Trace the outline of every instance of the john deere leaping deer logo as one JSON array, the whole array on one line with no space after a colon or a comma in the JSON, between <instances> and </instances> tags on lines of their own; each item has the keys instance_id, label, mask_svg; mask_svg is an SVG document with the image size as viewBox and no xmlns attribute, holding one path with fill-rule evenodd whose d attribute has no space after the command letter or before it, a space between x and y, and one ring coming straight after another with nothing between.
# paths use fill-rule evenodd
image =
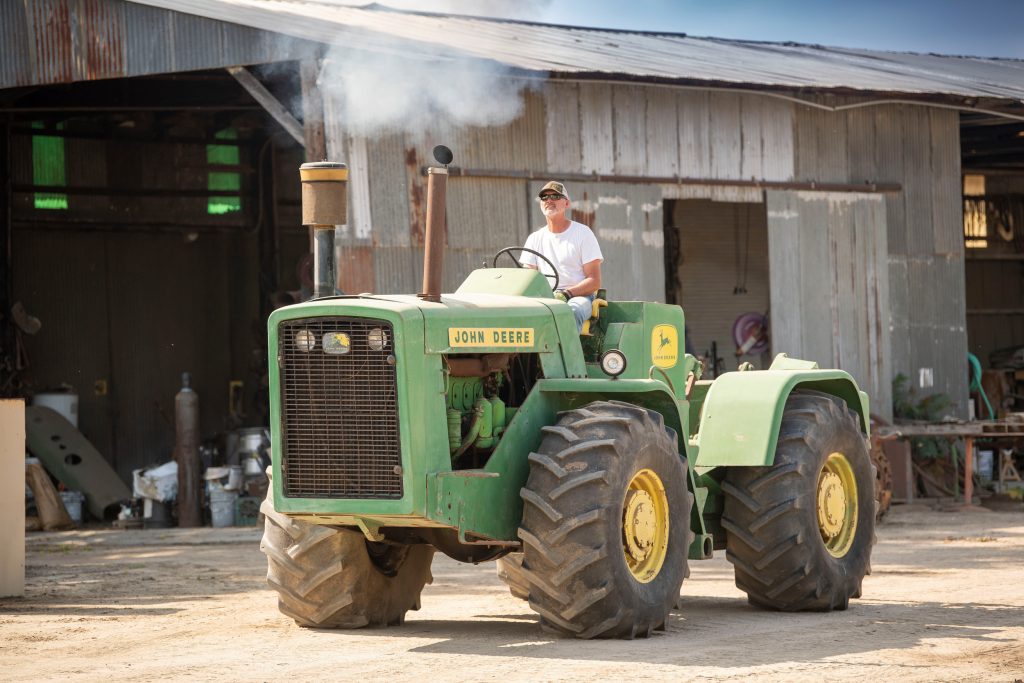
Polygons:
<instances>
[{"instance_id":1,"label":"john deere leaping deer logo","mask_svg":"<svg viewBox=\"0 0 1024 683\"><path fill-rule=\"evenodd\" d=\"M651 342L651 349L652 363L659 368L670 368L675 366L678 360L678 332L674 325L662 324L654 327L652 331Z\"/></svg>"}]
</instances>

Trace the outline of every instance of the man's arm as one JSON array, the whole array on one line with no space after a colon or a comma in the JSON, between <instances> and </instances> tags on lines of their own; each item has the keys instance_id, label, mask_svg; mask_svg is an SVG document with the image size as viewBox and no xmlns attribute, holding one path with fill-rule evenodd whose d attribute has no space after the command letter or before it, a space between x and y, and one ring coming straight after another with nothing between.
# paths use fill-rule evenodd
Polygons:
<instances>
[{"instance_id":1,"label":"man's arm","mask_svg":"<svg viewBox=\"0 0 1024 683\"><path fill-rule=\"evenodd\" d=\"M571 296L587 296L596 292L601 288L601 259L596 259L583 265L583 269L585 277L581 282L565 289Z\"/></svg>"}]
</instances>

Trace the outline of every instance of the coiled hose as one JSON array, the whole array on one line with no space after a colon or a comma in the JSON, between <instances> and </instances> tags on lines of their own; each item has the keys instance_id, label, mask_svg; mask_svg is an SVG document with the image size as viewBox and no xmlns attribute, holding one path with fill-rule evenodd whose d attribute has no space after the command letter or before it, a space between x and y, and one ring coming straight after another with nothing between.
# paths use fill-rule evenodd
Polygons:
<instances>
[{"instance_id":1,"label":"coiled hose","mask_svg":"<svg viewBox=\"0 0 1024 683\"><path fill-rule=\"evenodd\" d=\"M968 358L970 369L970 390L979 392L989 413L989 419L995 420L995 413L987 396L981 384L982 370L980 362L974 354L968 352Z\"/></svg>"}]
</instances>

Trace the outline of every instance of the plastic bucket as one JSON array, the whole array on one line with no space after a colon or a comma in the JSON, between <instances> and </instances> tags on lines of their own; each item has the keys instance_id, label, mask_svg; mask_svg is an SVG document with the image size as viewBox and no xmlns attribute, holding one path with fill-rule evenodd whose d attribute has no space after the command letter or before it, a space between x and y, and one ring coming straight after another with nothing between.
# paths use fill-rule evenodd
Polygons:
<instances>
[{"instance_id":1,"label":"plastic bucket","mask_svg":"<svg viewBox=\"0 0 1024 683\"><path fill-rule=\"evenodd\" d=\"M55 410L77 428L78 424L78 410L79 398L77 394L64 392L44 392L35 395L32 405L46 407Z\"/></svg>"},{"instance_id":2,"label":"plastic bucket","mask_svg":"<svg viewBox=\"0 0 1024 683\"><path fill-rule=\"evenodd\" d=\"M238 493L234 491L219 490L215 489L210 492L210 499L211 521L213 527L221 528L233 526L235 522L235 510Z\"/></svg>"},{"instance_id":3,"label":"plastic bucket","mask_svg":"<svg viewBox=\"0 0 1024 683\"><path fill-rule=\"evenodd\" d=\"M72 521L79 525L82 521L82 508L84 500L84 496L81 492L75 491L61 491L60 495L66 510Z\"/></svg>"}]
</instances>

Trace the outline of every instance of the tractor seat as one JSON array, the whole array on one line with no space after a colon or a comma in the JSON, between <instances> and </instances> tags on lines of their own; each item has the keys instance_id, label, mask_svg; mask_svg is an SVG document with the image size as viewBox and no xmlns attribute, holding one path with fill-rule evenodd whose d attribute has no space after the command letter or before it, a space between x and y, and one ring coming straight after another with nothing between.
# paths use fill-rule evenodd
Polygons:
<instances>
[{"instance_id":1,"label":"tractor seat","mask_svg":"<svg viewBox=\"0 0 1024 683\"><path fill-rule=\"evenodd\" d=\"M608 303L606 299L606 290L602 288L597 291L595 298L592 303L592 308L591 317L583 323L580 336L591 336L590 328L598 323L600 316L600 312L602 308L607 307Z\"/></svg>"}]
</instances>

